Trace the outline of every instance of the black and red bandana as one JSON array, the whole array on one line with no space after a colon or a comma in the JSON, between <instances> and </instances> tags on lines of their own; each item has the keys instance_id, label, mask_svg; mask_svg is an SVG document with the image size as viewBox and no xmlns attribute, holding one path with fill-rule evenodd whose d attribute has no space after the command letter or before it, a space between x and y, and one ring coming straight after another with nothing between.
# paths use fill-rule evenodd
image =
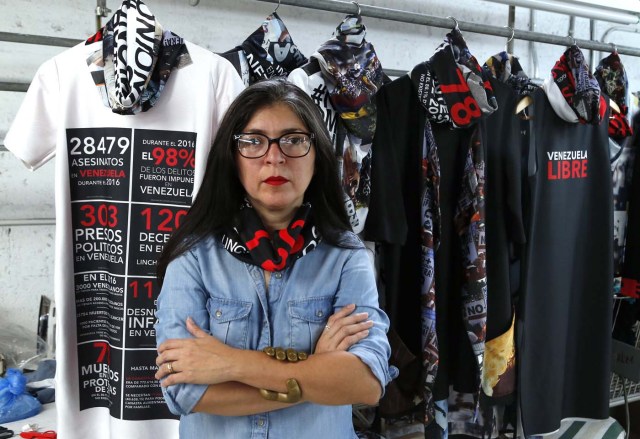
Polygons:
<instances>
[{"instance_id":1,"label":"black and red bandana","mask_svg":"<svg viewBox=\"0 0 640 439\"><path fill-rule=\"evenodd\" d=\"M620 108L620 113L611 111L608 130L609 136L620 144L627 137L632 135L632 129L628 122L627 117L628 112L627 99L628 81L626 72L624 67L617 52L613 52L608 56L601 60L594 73L602 91L610 97Z\"/></svg>"},{"instance_id":2,"label":"black and red bandana","mask_svg":"<svg viewBox=\"0 0 640 439\"><path fill-rule=\"evenodd\" d=\"M564 119L569 119L560 115L558 107L562 105L562 100L554 98L559 94L549 89L554 83L558 90L575 116L575 122L594 124L599 124L604 117L606 110L606 104L602 98L599 84L589 70L589 66L585 61L583 53L578 46L574 45L567 49L552 69L552 82L545 83L545 91L557 114Z\"/></svg>"},{"instance_id":3,"label":"black and red bandana","mask_svg":"<svg viewBox=\"0 0 640 439\"><path fill-rule=\"evenodd\" d=\"M430 61L449 111L450 118L455 127L469 127L482 118L494 112L497 108L497 103L489 79L490 74L481 68L475 57L471 54L462 35L459 30L454 29L447 35L444 43L439 46Z\"/></svg>"},{"instance_id":4,"label":"black and red bandana","mask_svg":"<svg viewBox=\"0 0 640 439\"><path fill-rule=\"evenodd\" d=\"M267 271L282 271L296 260L300 258L316 248L321 238L314 224L311 203L304 203L295 214L287 228L278 230L271 234L266 230L258 214L247 200L241 207L233 221L233 225L224 230L221 239L226 250L239 260L262 268Z\"/></svg>"}]
</instances>

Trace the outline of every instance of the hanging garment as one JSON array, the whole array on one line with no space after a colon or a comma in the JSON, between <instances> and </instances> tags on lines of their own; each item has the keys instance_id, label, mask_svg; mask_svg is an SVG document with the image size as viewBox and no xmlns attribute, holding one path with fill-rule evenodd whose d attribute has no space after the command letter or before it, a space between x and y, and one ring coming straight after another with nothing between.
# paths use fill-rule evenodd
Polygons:
<instances>
[{"instance_id":1,"label":"hanging garment","mask_svg":"<svg viewBox=\"0 0 640 439\"><path fill-rule=\"evenodd\" d=\"M481 190L484 177L484 165L480 160L484 152L485 122L483 118L467 129L451 129L450 111L434 72L432 59L415 67L411 73L383 86L377 96L378 120L373 151L381 150L373 158L371 213L368 217L365 232L366 239L378 241L382 250L381 276L387 293L387 310L394 329L410 351L423 359L424 389L415 389L414 399L427 402L423 417L429 437L445 434L447 421L445 412L443 423L436 421L437 427L430 427L442 409L437 402L448 398L450 383L472 395L476 402L480 380L478 361L471 347L471 339L481 344L482 328L477 338L472 323L481 323L487 306L477 307L469 300L471 307L463 308L463 298L473 297L463 291L486 292L486 288L473 288L482 284L483 278L464 261L471 260L468 248L480 255L484 255L484 230L476 215L469 216L461 207L479 207L484 201L466 196L463 182L470 188ZM429 295L419 296L418 291L429 291L422 287L423 273L429 273L428 247L422 244L430 234L419 233L430 221L423 221L423 194L415 188L423 187L422 148L415 146L428 143L428 122L437 148L439 168L440 246L435 254L435 322L437 338L437 350L429 335L433 322L424 318L433 314ZM458 79L458 62L444 64L454 72L445 76ZM411 371L401 371L398 381L414 382ZM475 94L461 95L451 105L475 99ZM497 105L485 91L486 112ZM429 377L437 357L437 373L432 385ZM474 281L464 285L465 268ZM514 94L505 86L500 99ZM482 111L480 105L470 104L474 110ZM457 292L461 294L438 294L439 291Z\"/></svg>"},{"instance_id":2,"label":"hanging garment","mask_svg":"<svg viewBox=\"0 0 640 439\"><path fill-rule=\"evenodd\" d=\"M504 51L490 57L485 63L484 67L489 70L494 78L510 86L515 92L519 98L532 95L538 88L530 79L526 74L522 68L517 57Z\"/></svg>"},{"instance_id":3,"label":"hanging garment","mask_svg":"<svg viewBox=\"0 0 640 439\"><path fill-rule=\"evenodd\" d=\"M155 17L144 3L139 1L124 1L104 27L86 41L89 46L102 41L102 45L87 57L87 64L91 70L91 75L103 99L103 104L119 114L133 114L147 111L156 104L173 70L191 64L191 59L183 39L172 32L164 30ZM130 40L126 37L129 31L139 37Z\"/></svg>"},{"instance_id":4,"label":"hanging garment","mask_svg":"<svg viewBox=\"0 0 640 439\"><path fill-rule=\"evenodd\" d=\"M595 71L594 75L602 91L614 101L618 106L620 110L619 112L612 111L609 122L609 136L617 143L622 144L624 139L632 135L632 130L627 120L628 110L627 100L628 84L628 80L626 72L617 52L613 52L608 56L601 60Z\"/></svg>"},{"instance_id":5,"label":"hanging garment","mask_svg":"<svg viewBox=\"0 0 640 439\"><path fill-rule=\"evenodd\" d=\"M632 131L627 119L628 110L627 101L628 81L626 73L618 54L615 52L602 59L594 74L603 92L616 103L620 111L612 111L609 120L609 141L612 177L613 177L614 239L613 249L614 253L614 291L620 294L622 281L621 275L624 258L627 229L627 218L633 174L633 165L636 153L635 145L630 140Z\"/></svg>"},{"instance_id":6,"label":"hanging garment","mask_svg":"<svg viewBox=\"0 0 640 439\"><path fill-rule=\"evenodd\" d=\"M184 68L173 70L159 99L145 112L124 116L104 106L91 77L91 68L86 61L91 54L102 53L103 40L88 44L80 43L45 62L38 70L5 140L5 146L31 169L37 169L55 156L56 234L54 292L57 311L56 356L59 365L56 376L57 435L66 438L139 438L170 439L178 437L178 421L169 411L154 376L156 351L154 326L155 304L159 291L155 279L155 263L165 241L187 211L203 177L206 160L212 141L224 112L244 86L228 61L190 42L184 42L192 63ZM140 1L126 0L126 6L147 13Z\"/></svg>"},{"instance_id":7,"label":"hanging garment","mask_svg":"<svg viewBox=\"0 0 640 439\"><path fill-rule=\"evenodd\" d=\"M306 91L312 98L322 113L334 144L340 167L340 175L345 196L345 204L352 229L357 234L363 230L368 211L370 192L370 174L372 154L371 145L376 126L376 114L375 95L385 78L373 45L365 40L366 28L362 23L360 16L348 15L337 27L333 38L321 45L317 52L312 55L309 63L291 73L287 79Z\"/></svg>"},{"instance_id":8,"label":"hanging garment","mask_svg":"<svg viewBox=\"0 0 640 439\"><path fill-rule=\"evenodd\" d=\"M260 80L278 76L286 76L295 69L305 64L308 60L294 43L285 25L276 12L272 12L265 20L259 28L255 31L239 46L219 55L230 61L246 86L254 83Z\"/></svg>"},{"instance_id":9,"label":"hanging garment","mask_svg":"<svg viewBox=\"0 0 640 439\"><path fill-rule=\"evenodd\" d=\"M488 170L486 208L487 276L488 292L487 341L485 347L485 365L482 383L484 401L490 404L513 403L516 388L515 377L515 336L514 295L518 290L512 286L519 284L520 250L525 243L524 225L522 215L522 151L519 132L526 132L530 124L514 115L518 100L530 95L539 87L532 83L520 66L518 58L505 52L500 52L487 60L484 66L493 75L492 86L498 96L506 96L499 102L500 114L487 119L487 133L501 133L500 137L492 136L486 142Z\"/></svg>"},{"instance_id":10,"label":"hanging garment","mask_svg":"<svg viewBox=\"0 0 640 439\"><path fill-rule=\"evenodd\" d=\"M527 243L523 273L522 294L517 312L518 386L523 428L526 435L544 434L558 430L562 418L577 417L604 419L608 417L610 371L613 258L612 192L607 129L607 124L598 122L608 120L609 109L576 46L566 51L552 71L552 77L534 95L527 165L529 200L527 208Z\"/></svg>"},{"instance_id":11,"label":"hanging garment","mask_svg":"<svg viewBox=\"0 0 640 439\"><path fill-rule=\"evenodd\" d=\"M624 257L621 276L621 294L625 296L638 299L640 296L640 227L630 227L627 231L625 245ZM640 224L640 160L634 159L631 174L631 181L629 189L628 206L628 224ZM637 151L640 144L640 137L638 133L640 129L640 113L636 113L633 118L632 122L634 135L627 141L632 151ZM625 177L625 186L627 181Z\"/></svg>"}]
</instances>

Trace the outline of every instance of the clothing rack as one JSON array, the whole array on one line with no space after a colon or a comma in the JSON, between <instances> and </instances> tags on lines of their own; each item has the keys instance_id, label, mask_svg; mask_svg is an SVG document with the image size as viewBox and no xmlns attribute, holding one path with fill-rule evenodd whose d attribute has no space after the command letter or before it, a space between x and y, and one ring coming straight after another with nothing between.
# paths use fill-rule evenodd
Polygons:
<instances>
[{"instance_id":1,"label":"clothing rack","mask_svg":"<svg viewBox=\"0 0 640 439\"><path fill-rule=\"evenodd\" d=\"M405 23L424 25L441 28L451 29L454 24L450 18L446 18L388 8L359 4L359 9L362 16ZM570 36L560 36L522 30L514 29L513 38L523 40L563 46L568 46L575 43L581 48L606 52L611 51L613 45L597 41L591 40L575 39ZM256 0L263 2L273 3L341 13L356 13L356 6L351 2L332 0ZM460 31L511 38L511 30L503 27L466 22L456 20ZM626 46L617 46L618 54L640 57L640 49Z\"/></svg>"},{"instance_id":2,"label":"clothing rack","mask_svg":"<svg viewBox=\"0 0 640 439\"><path fill-rule=\"evenodd\" d=\"M504 27L494 26L456 20L455 22L461 31L543 43L556 45L567 46L575 43L582 48L604 52L612 51L613 45L604 42L592 40L575 39L571 36L559 36L530 31L515 29L511 30ZM404 23L416 24L448 29L452 28L454 24L452 19L388 8L366 5L357 5L362 16ZM258 1L340 13L356 13L355 3L335 0L256 0ZM63 47L71 47L77 44L82 40L6 32L0 32L0 41ZM25 82L10 82L0 81L0 91L25 92L29 84ZM616 46L618 54L640 57L640 49L626 46ZM388 76L400 76L407 72L403 70L384 69ZM510 23L514 22L510 17Z\"/></svg>"}]
</instances>

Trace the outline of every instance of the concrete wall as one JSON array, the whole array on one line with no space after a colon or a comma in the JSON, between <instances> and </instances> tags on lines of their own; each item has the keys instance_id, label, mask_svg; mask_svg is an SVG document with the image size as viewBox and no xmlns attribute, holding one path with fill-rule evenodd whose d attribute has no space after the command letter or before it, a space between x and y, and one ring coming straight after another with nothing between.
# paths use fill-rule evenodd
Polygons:
<instances>
[{"instance_id":1,"label":"concrete wall","mask_svg":"<svg viewBox=\"0 0 640 439\"><path fill-rule=\"evenodd\" d=\"M35 331L40 294L53 298L54 225L34 226L15 225L24 219L54 219L53 161L31 174L13 155L0 146L0 308L0 324L19 323ZM147 0L147 5L164 26L187 39L215 52L225 51L237 45L260 25L263 18L273 10L275 5L255 0L201 0L199 6L191 7L188 0ZM94 14L95 2L88 0L58 0L51 2L32 0L0 0L0 31L82 39L94 33L95 23ZM408 70L418 63L430 57L446 32L442 29L364 18L368 31L367 39L373 43L384 68ZM422 13L443 17L453 15L459 20L501 26L507 24L508 6L480 0L366 0L364 4ZM324 41L329 38L344 14L313 10L283 5L277 10L299 48L308 56ZM0 42L0 81L30 81L39 64L65 49L60 48ZM465 33L469 47L481 62L491 55L504 49L506 38ZM0 140L4 137L23 98L24 93L0 92ZM569 16L538 11L536 31L565 36L569 28ZM540 77L545 77L564 49L560 46L537 44ZM622 57L630 76L631 91L640 89L640 58ZM523 67L533 75L528 42L516 41L514 53L520 57ZM638 46L640 35L615 32L611 36L618 45ZM575 38L589 39L589 23L587 19L577 18ZM529 29L529 10L518 8L516 15L516 29ZM613 24L597 22L597 38ZM115 10L121 3L107 0L107 6Z\"/></svg>"}]
</instances>

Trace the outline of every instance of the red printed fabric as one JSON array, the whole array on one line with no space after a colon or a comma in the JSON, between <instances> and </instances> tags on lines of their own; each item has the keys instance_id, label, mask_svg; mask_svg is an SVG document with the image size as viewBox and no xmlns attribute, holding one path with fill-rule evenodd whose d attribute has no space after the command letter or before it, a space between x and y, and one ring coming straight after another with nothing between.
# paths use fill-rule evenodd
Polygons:
<instances>
[{"instance_id":1,"label":"red printed fabric","mask_svg":"<svg viewBox=\"0 0 640 439\"><path fill-rule=\"evenodd\" d=\"M436 409L433 397L433 388L440 358L435 324L437 316L435 302L438 291L432 275L435 271L435 252L438 246L440 227L439 183L440 173L436 144L430 123L450 123L457 129L471 129L470 144L459 146L466 150L464 168L461 173L460 190L454 220L454 226L461 242L465 278L460 292L462 307L463 322L478 366L476 370L477 382L481 382L486 332L486 317L487 297L484 231L484 171L485 167L480 120L497 109L497 103L489 82L489 72L482 69L468 50L459 31L455 30L447 35L447 39L430 60L415 67L410 75L420 101L427 111L423 142L423 163L422 232L422 341L425 411L424 423L429 426L435 418ZM447 427L439 425L434 429Z\"/></svg>"},{"instance_id":2,"label":"red printed fabric","mask_svg":"<svg viewBox=\"0 0 640 439\"><path fill-rule=\"evenodd\" d=\"M444 99L447 104L451 120L455 127L465 128L472 125L483 117L492 113L497 109L497 103L489 81L489 72L483 70L475 58L470 52L459 30L455 29L447 35L444 43L438 47L430 62L436 75Z\"/></svg>"},{"instance_id":3,"label":"red printed fabric","mask_svg":"<svg viewBox=\"0 0 640 439\"><path fill-rule=\"evenodd\" d=\"M602 120L606 111L606 103L602 102L600 86L589 70L589 65L585 62L583 53L578 46L573 45L567 49L552 69L552 78L560 90L564 98L578 118L580 123L599 124Z\"/></svg>"},{"instance_id":4,"label":"red printed fabric","mask_svg":"<svg viewBox=\"0 0 640 439\"><path fill-rule=\"evenodd\" d=\"M594 75L600 86L601 90L613 100L620 107L620 112L612 112L609 122L609 128L608 133L611 138L620 143L627 137L632 136L632 129L627 119L628 111L627 99L628 81L626 71L617 52L613 52L608 56L601 60L596 69Z\"/></svg>"},{"instance_id":5,"label":"red printed fabric","mask_svg":"<svg viewBox=\"0 0 640 439\"><path fill-rule=\"evenodd\" d=\"M313 217L310 203L303 204L296 213L287 228L279 230L270 235L266 230L261 220L250 203L246 201L241 207L234 221L234 225L223 232L221 240L226 250L235 257L247 263L258 266L267 271L282 271L296 260L316 248L321 238L313 223Z\"/></svg>"}]
</instances>

